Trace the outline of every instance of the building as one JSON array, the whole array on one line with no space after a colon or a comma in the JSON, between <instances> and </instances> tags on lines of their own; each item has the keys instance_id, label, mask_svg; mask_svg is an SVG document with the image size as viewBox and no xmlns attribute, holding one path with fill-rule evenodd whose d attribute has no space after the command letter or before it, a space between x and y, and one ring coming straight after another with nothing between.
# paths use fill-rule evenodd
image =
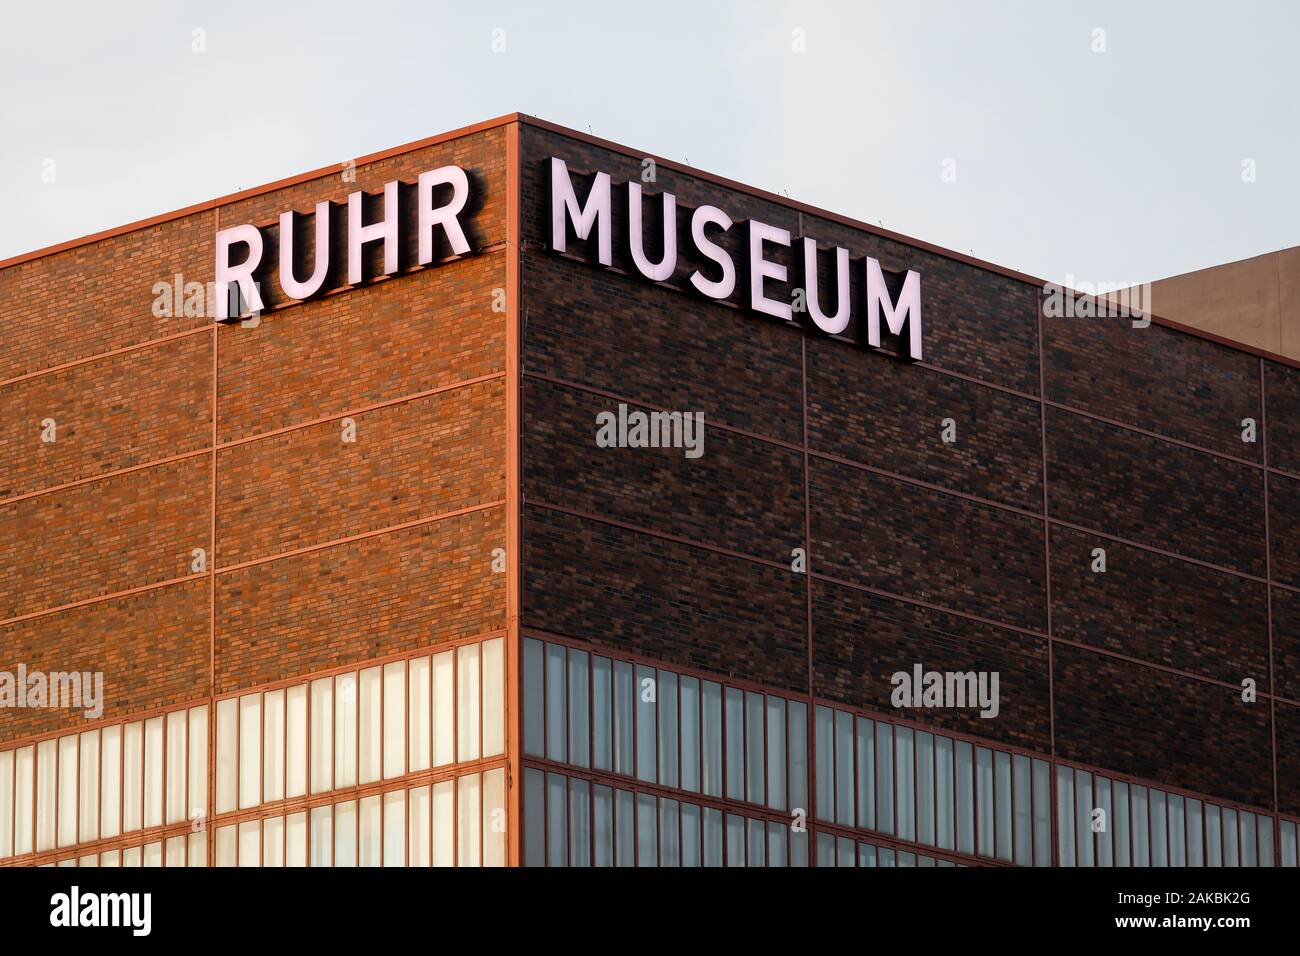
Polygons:
<instances>
[{"instance_id":1,"label":"building","mask_svg":"<svg viewBox=\"0 0 1300 956\"><path fill-rule=\"evenodd\" d=\"M0 263L0 799L0 864L117 865L1295 865L1300 768L1300 363L1150 317L1048 317L1044 282L528 117L513 115Z\"/></svg>"}]
</instances>

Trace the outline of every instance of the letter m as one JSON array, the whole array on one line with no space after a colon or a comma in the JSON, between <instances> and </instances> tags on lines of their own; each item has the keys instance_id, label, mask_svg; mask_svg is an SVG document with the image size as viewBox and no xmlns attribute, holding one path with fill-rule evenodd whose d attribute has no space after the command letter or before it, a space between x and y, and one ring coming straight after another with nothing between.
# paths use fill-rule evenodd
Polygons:
<instances>
[{"instance_id":1,"label":"letter m","mask_svg":"<svg viewBox=\"0 0 1300 956\"><path fill-rule=\"evenodd\" d=\"M585 205L580 205L564 160L553 156L550 161L551 249L561 253L567 251L568 225L572 224L576 237L581 240L587 240L594 228L597 234L598 258L600 265L612 266L611 193L610 176L601 171L594 176Z\"/></svg>"},{"instance_id":2,"label":"letter m","mask_svg":"<svg viewBox=\"0 0 1300 956\"><path fill-rule=\"evenodd\" d=\"M921 277L919 273L908 269L900 294L896 302L892 301L883 272L877 259L867 257L866 263L868 345L878 349L881 344L881 314L890 333L904 340L908 358L918 362L922 357Z\"/></svg>"}]
</instances>

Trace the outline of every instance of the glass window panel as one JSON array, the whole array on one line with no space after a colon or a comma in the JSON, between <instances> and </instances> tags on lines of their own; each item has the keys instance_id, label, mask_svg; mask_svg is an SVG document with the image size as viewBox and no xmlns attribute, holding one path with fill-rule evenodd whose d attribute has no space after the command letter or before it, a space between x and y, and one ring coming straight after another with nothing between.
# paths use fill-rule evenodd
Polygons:
<instances>
[{"instance_id":1,"label":"glass window panel","mask_svg":"<svg viewBox=\"0 0 1300 956\"><path fill-rule=\"evenodd\" d=\"M1258 865L1268 867L1274 866L1275 858L1273 835L1273 818L1266 815L1260 814L1257 819L1259 833L1258 854Z\"/></svg>"},{"instance_id":2,"label":"glass window panel","mask_svg":"<svg viewBox=\"0 0 1300 956\"><path fill-rule=\"evenodd\" d=\"M293 867L306 867L308 845L307 832L308 828L306 811L290 814L286 819L286 833L285 837L287 865ZM197 834L191 837L191 861L194 857L194 836L202 836L202 834Z\"/></svg>"},{"instance_id":3,"label":"glass window panel","mask_svg":"<svg viewBox=\"0 0 1300 956\"><path fill-rule=\"evenodd\" d=\"M767 825L767 866L774 868L788 867L787 827L782 824L769 821Z\"/></svg>"},{"instance_id":4,"label":"glass window panel","mask_svg":"<svg viewBox=\"0 0 1300 956\"><path fill-rule=\"evenodd\" d=\"M835 821L835 739L834 714L829 707L817 705L815 711L816 794L816 819L831 821Z\"/></svg>"},{"instance_id":5,"label":"glass window panel","mask_svg":"<svg viewBox=\"0 0 1300 956\"><path fill-rule=\"evenodd\" d=\"M746 776L745 784L746 798L750 803L761 804L766 803L766 772L764 762L765 709L762 694L745 692L745 736L746 750L745 754Z\"/></svg>"},{"instance_id":6,"label":"glass window panel","mask_svg":"<svg viewBox=\"0 0 1300 956\"><path fill-rule=\"evenodd\" d=\"M853 715L842 711L835 711L834 716L835 747L833 752L835 773L835 820L842 825L851 826L856 825L856 801L854 796L855 750Z\"/></svg>"},{"instance_id":7,"label":"glass window panel","mask_svg":"<svg viewBox=\"0 0 1300 956\"><path fill-rule=\"evenodd\" d=\"M701 867L702 860L701 807L684 802L681 806L681 843L682 847L681 862L683 867Z\"/></svg>"},{"instance_id":8,"label":"glass window panel","mask_svg":"<svg viewBox=\"0 0 1300 956\"><path fill-rule=\"evenodd\" d=\"M145 789L144 826L149 827L160 826L163 822L164 750L164 719L160 716L145 721Z\"/></svg>"},{"instance_id":9,"label":"glass window panel","mask_svg":"<svg viewBox=\"0 0 1300 956\"><path fill-rule=\"evenodd\" d=\"M79 739L75 734L58 738L58 775L57 846L72 846L77 842Z\"/></svg>"},{"instance_id":10,"label":"glass window panel","mask_svg":"<svg viewBox=\"0 0 1300 956\"><path fill-rule=\"evenodd\" d=\"M260 865L261 842L260 821L254 820L238 824L238 867L256 867ZM146 859L145 866L149 865Z\"/></svg>"},{"instance_id":11,"label":"glass window panel","mask_svg":"<svg viewBox=\"0 0 1300 956\"><path fill-rule=\"evenodd\" d=\"M614 864L613 791L608 786L594 785L593 793L594 864L598 867L610 867Z\"/></svg>"},{"instance_id":12,"label":"glass window panel","mask_svg":"<svg viewBox=\"0 0 1300 956\"><path fill-rule=\"evenodd\" d=\"M659 865L663 867L679 867L681 863L679 811L678 801L664 798L659 798Z\"/></svg>"},{"instance_id":13,"label":"glass window panel","mask_svg":"<svg viewBox=\"0 0 1300 956\"><path fill-rule=\"evenodd\" d=\"M703 760L703 793L710 796L722 796L722 693L720 684L709 681L703 681L703 744L702 748Z\"/></svg>"},{"instance_id":14,"label":"glass window panel","mask_svg":"<svg viewBox=\"0 0 1300 956\"><path fill-rule=\"evenodd\" d=\"M745 863L746 838L744 818L736 814L727 813L726 818L726 858L728 867L743 867Z\"/></svg>"},{"instance_id":15,"label":"glass window panel","mask_svg":"<svg viewBox=\"0 0 1300 956\"><path fill-rule=\"evenodd\" d=\"M657 801L652 795L641 793L636 795L637 811L637 867L656 867L658 862L657 855L658 840L657 827Z\"/></svg>"},{"instance_id":16,"label":"glass window panel","mask_svg":"<svg viewBox=\"0 0 1300 956\"><path fill-rule=\"evenodd\" d=\"M1114 802L1114 812L1113 817L1115 866L1127 867L1132 865L1131 854L1131 811L1129 803L1129 789L1126 783L1114 781L1112 787Z\"/></svg>"},{"instance_id":17,"label":"glass window panel","mask_svg":"<svg viewBox=\"0 0 1300 956\"><path fill-rule=\"evenodd\" d=\"M1013 835L1011 765L1011 755L997 750L994 754L994 803L995 817L994 828L996 839L996 854L998 858L1007 861L1012 861L1012 839Z\"/></svg>"},{"instance_id":18,"label":"glass window panel","mask_svg":"<svg viewBox=\"0 0 1300 956\"><path fill-rule=\"evenodd\" d=\"M1207 867L1219 867L1223 865L1221 821L1219 806L1206 803L1205 808L1206 848Z\"/></svg>"},{"instance_id":19,"label":"glass window panel","mask_svg":"<svg viewBox=\"0 0 1300 956\"><path fill-rule=\"evenodd\" d=\"M590 867L592 863L592 854L591 831L592 827L590 785L587 781L571 777L569 781L569 809L568 832L569 836L568 865L575 867Z\"/></svg>"},{"instance_id":20,"label":"glass window panel","mask_svg":"<svg viewBox=\"0 0 1300 956\"><path fill-rule=\"evenodd\" d=\"M264 693L262 718L263 724L263 799L269 802L284 799L285 743L285 693L283 689Z\"/></svg>"},{"instance_id":21,"label":"glass window panel","mask_svg":"<svg viewBox=\"0 0 1300 956\"><path fill-rule=\"evenodd\" d=\"M724 863L723 815L721 811L713 808L703 808L703 833L704 867L721 867Z\"/></svg>"},{"instance_id":22,"label":"glass window panel","mask_svg":"<svg viewBox=\"0 0 1300 956\"><path fill-rule=\"evenodd\" d=\"M636 775L638 779L653 783L657 778L657 689L654 669L641 665L636 666L636 747Z\"/></svg>"},{"instance_id":23,"label":"glass window panel","mask_svg":"<svg viewBox=\"0 0 1300 956\"><path fill-rule=\"evenodd\" d=\"M407 850L409 865L413 867L431 867L431 797L430 786L413 787L409 792L408 807Z\"/></svg>"},{"instance_id":24,"label":"glass window panel","mask_svg":"<svg viewBox=\"0 0 1300 956\"><path fill-rule=\"evenodd\" d=\"M12 856L13 852L14 792L14 754L12 750L0 752L0 858Z\"/></svg>"},{"instance_id":25,"label":"glass window panel","mask_svg":"<svg viewBox=\"0 0 1300 956\"><path fill-rule=\"evenodd\" d=\"M1255 814L1245 811L1238 812L1239 830L1240 866L1254 867L1258 865L1255 819Z\"/></svg>"},{"instance_id":26,"label":"glass window panel","mask_svg":"<svg viewBox=\"0 0 1300 956\"><path fill-rule=\"evenodd\" d=\"M261 719L261 694L252 694L239 697L239 805L241 809L257 806L261 801L262 766L261 755L262 728ZM151 754L146 753L146 765L151 764Z\"/></svg>"},{"instance_id":27,"label":"glass window panel","mask_svg":"<svg viewBox=\"0 0 1300 956\"><path fill-rule=\"evenodd\" d=\"M795 701L787 701L788 725L787 743L789 755L789 806L792 811L798 808L807 817L809 808L808 795L808 723L806 703ZM795 852L792 846L791 855L791 864L796 866L794 854ZM806 865L806 851L803 864Z\"/></svg>"},{"instance_id":28,"label":"glass window panel","mask_svg":"<svg viewBox=\"0 0 1300 956\"><path fill-rule=\"evenodd\" d=\"M816 846L817 850L817 867L834 867L836 863L836 854L835 839L833 835L820 831L817 834Z\"/></svg>"},{"instance_id":29,"label":"glass window panel","mask_svg":"<svg viewBox=\"0 0 1300 956\"><path fill-rule=\"evenodd\" d=\"M568 762L580 767L590 767L590 717L589 680L589 656L587 652L574 649L568 649Z\"/></svg>"},{"instance_id":30,"label":"glass window panel","mask_svg":"<svg viewBox=\"0 0 1300 956\"><path fill-rule=\"evenodd\" d=\"M1170 794L1168 798L1169 848L1169 865L1173 867L1183 867L1187 865L1186 856L1186 838L1184 808L1184 801L1181 796Z\"/></svg>"},{"instance_id":31,"label":"glass window panel","mask_svg":"<svg viewBox=\"0 0 1300 956\"><path fill-rule=\"evenodd\" d=\"M1132 857L1134 866L1143 867L1150 865L1150 841L1148 799L1148 793L1146 787L1132 786L1130 790L1131 800L1131 809Z\"/></svg>"},{"instance_id":32,"label":"glass window panel","mask_svg":"<svg viewBox=\"0 0 1300 956\"><path fill-rule=\"evenodd\" d=\"M615 793L615 832L616 836L615 855L616 865L620 867L630 867L634 865L635 857L634 842L635 838L634 799L632 792L618 789Z\"/></svg>"},{"instance_id":33,"label":"glass window panel","mask_svg":"<svg viewBox=\"0 0 1300 956\"><path fill-rule=\"evenodd\" d=\"M547 790L544 772L534 768L525 768L524 793L524 857L525 867L541 867L546 865L546 796Z\"/></svg>"},{"instance_id":34,"label":"glass window panel","mask_svg":"<svg viewBox=\"0 0 1300 956\"><path fill-rule=\"evenodd\" d=\"M430 678L431 666L429 657L417 657L408 662L408 675L407 756L409 771L413 773L429 769L431 754L431 691Z\"/></svg>"},{"instance_id":35,"label":"glass window panel","mask_svg":"<svg viewBox=\"0 0 1300 956\"><path fill-rule=\"evenodd\" d=\"M481 866L482 782L479 774L470 774L457 779L457 866Z\"/></svg>"},{"instance_id":36,"label":"glass window panel","mask_svg":"<svg viewBox=\"0 0 1300 956\"><path fill-rule=\"evenodd\" d=\"M613 695L612 684L612 664L609 658L594 656L593 661L592 676L593 712L593 751L592 758L594 766L598 769L608 771L612 769Z\"/></svg>"},{"instance_id":37,"label":"glass window panel","mask_svg":"<svg viewBox=\"0 0 1300 956\"><path fill-rule=\"evenodd\" d=\"M284 847L284 822L282 816L262 819L262 865L269 867L282 867L284 863L283 855ZM177 837L173 840L180 847L182 861L184 850L184 837ZM173 865L169 857L168 866Z\"/></svg>"},{"instance_id":38,"label":"glass window panel","mask_svg":"<svg viewBox=\"0 0 1300 956\"><path fill-rule=\"evenodd\" d=\"M504 665L504 638L495 638L482 643L483 725L483 756L494 756L504 753L505 719Z\"/></svg>"},{"instance_id":39,"label":"glass window panel","mask_svg":"<svg viewBox=\"0 0 1300 956\"><path fill-rule=\"evenodd\" d=\"M1094 865L1094 836L1092 828L1092 815L1095 804L1092 775L1086 771L1076 770L1074 774L1075 784L1076 841L1075 847L1077 866L1090 867Z\"/></svg>"},{"instance_id":40,"label":"glass window panel","mask_svg":"<svg viewBox=\"0 0 1300 956\"><path fill-rule=\"evenodd\" d=\"M481 694L480 649L478 645L462 645L456 650L457 668L457 716L458 756L461 761L478 759L481 753Z\"/></svg>"},{"instance_id":41,"label":"glass window panel","mask_svg":"<svg viewBox=\"0 0 1300 956\"><path fill-rule=\"evenodd\" d=\"M700 741L700 683L696 678L684 676L680 678L681 750L681 788L691 792L700 792L700 764L701 760Z\"/></svg>"},{"instance_id":42,"label":"glass window panel","mask_svg":"<svg viewBox=\"0 0 1300 956\"><path fill-rule=\"evenodd\" d=\"M546 694L547 698L546 717L547 759L561 763L567 762L565 721L567 688L566 669L566 648L561 645L548 643L545 648L546 656Z\"/></svg>"},{"instance_id":43,"label":"glass window panel","mask_svg":"<svg viewBox=\"0 0 1300 956\"><path fill-rule=\"evenodd\" d=\"M406 790L397 790L383 794L383 866L388 867L399 867L406 866L406 848L405 837L407 828L406 811Z\"/></svg>"},{"instance_id":44,"label":"glass window panel","mask_svg":"<svg viewBox=\"0 0 1300 956\"><path fill-rule=\"evenodd\" d=\"M895 851L885 848L879 848L877 853L878 861L878 867L895 867Z\"/></svg>"},{"instance_id":45,"label":"glass window panel","mask_svg":"<svg viewBox=\"0 0 1300 956\"><path fill-rule=\"evenodd\" d=\"M659 746L658 753L658 780L661 785L674 788L679 787L679 742L678 679L676 673L658 670L658 705L657 709Z\"/></svg>"},{"instance_id":46,"label":"glass window panel","mask_svg":"<svg viewBox=\"0 0 1300 956\"><path fill-rule=\"evenodd\" d=\"M766 846L767 836L766 826L763 821L754 819L746 819L747 837L747 854L746 865L750 867L766 867Z\"/></svg>"},{"instance_id":47,"label":"glass window panel","mask_svg":"<svg viewBox=\"0 0 1300 956\"><path fill-rule=\"evenodd\" d=\"M895 824L894 807L894 786L893 727L887 723L876 721L876 762L877 784L876 788L877 814L877 829L886 833L893 833Z\"/></svg>"},{"instance_id":48,"label":"glass window panel","mask_svg":"<svg viewBox=\"0 0 1300 956\"><path fill-rule=\"evenodd\" d=\"M567 867L568 835L567 831L568 807L567 777L554 773L547 773L547 853L548 867Z\"/></svg>"},{"instance_id":49,"label":"glass window panel","mask_svg":"<svg viewBox=\"0 0 1300 956\"><path fill-rule=\"evenodd\" d=\"M123 832L141 829L142 816L143 752L143 728L141 723L135 722L126 725L123 730L123 756L122 779ZM230 809L235 809L237 774L237 761L236 727L232 726L229 738L231 759L229 769ZM237 722L237 703L233 698L230 702L230 713L232 721Z\"/></svg>"},{"instance_id":50,"label":"glass window panel","mask_svg":"<svg viewBox=\"0 0 1300 956\"><path fill-rule=\"evenodd\" d=\"M1151 828L1151 845L1152 849L1151 866L1164 867L1169 866L1168 853L1168 843L1166 799L1166 794L1162 791L1154 789L1149 791Z\"/></svg>"},{"instance_id":51,"label":"glass window panel","mask_svg":"<svg viewBox=\"0 0 1300 956\"><path fill-rule=\"evenodd\" d=\"M1046 761L1034 760L1033 769L1034 854L1035 866L1051 866L1050 836L1051 826L1050 764Z\"/></svg>"},{"instance_id":52,"label":"glass window panel","mask_svg":"<svg viewBox=\"0 0 1300 956\"><path fill-rule=\"evenodd\" d=\"M1280 850L1282 867L1296 867L1300 861L1300 836L1297 832L1297 825L1291 821L1282 821L1280 829L1281 833L1281 845Z\"/></svg>"},{"instance_id":53,"label":"glass window panel","mask_svg":"<svg viewBox=\"0 0 1300 956\"><path fill-rule=\"evenodd\" d=\"M238 864L237 853L237 827L232 825L218 828L215 835L215 866L220 867L234 867ZM124 858L122 866L129 865ZM124 855L131 853L131 850L125 850Z\"/></svg>"},{"instance_id":54,"label":"glass window panel","mask_svg":"<svg viewBox=\"0 0 1300 956\"><path fill-rule=\"evenodd\" d=\"M915 777L913 732L910 728L896 727L895 732L896 803L896 834L902 839L915 840Z\"/></svg>"},{"instance_id":55,"label":"glass window panel","mask_svg":"<svg viewBox=\"0 0 1300 956\"><path fill-rule=\"evenodd\" d=\"M1187 865L1191 867L1203 867L1205 863L1204 842L1204 825L1201 800L1187 798L1186 803Z\"/></svg>"},{"instance_id":56,"label":"glass window panel","mask_svg":"<svg viewBox=\"0 0 1300 956\"><path fill-rule=\"evenodd\" d=\"M993 790L993 767L992 752L986 748L976 748L976 807L978 816L977 841L980 855L993 856L995 852Z\"/></svg>"},{"instance_id":57,"label":"glass window panel","mask_svg":"<svg viewBox=\"0 0 1300 956\"><path fill-rule=\"evenodd\" d=\"M1240 865L1239 852L1239 834L1236 809L1224 808L1220 809L1222 823L1223 867L1236 867Z\"/></svg>"},{"instance_id":58,"label":"glass window panel","mask_svg":"<svg viewBox=\"0 0 1300 956\"><path fill-rule=\"evenodd\" d=\"M785 742L787 720L785 702L782 698L768 695L766 699L767 769L767 805L776 810L783 810L787 809L786 796L786 781L787 767Z\"/></svg>"},{"instance_id":59,"label":"glass window panel","mask_svg":"<svg viewBox=\"0 0 1300 956\"><path fill-rule=\"evenodd\" d=\"M187 772L186 753L187 715L183 710L166 715L165 726L166 765L164 814L166 823L183 822L187 817L185 804Z\"/></svg>"},{"instance_id":60,"label":"glass window panel","mask_svg":"<svg viewBox=\"0 0 1300 956\"><path fill-rule=\"evenodd\" d=\"M333 681L328 677L311 682L310 747L311 769L311 789L313 793L322 793L332 789L333 779Z\"/></svg>"},{"instance_id":61,"label":"glass window panel","mask_svg":"<svg viewBox=\"0 0 1300 956\"><path fill-rule=\"evenodd\" d=\"M1015 755L1013 759L1013 779L1012 784L1015 826L1014 849L1014 861L1018 866L1033 866L1032 807L1032 794L1030 778L1031 759L1022 755Z\"/></svg>"},{"instance_id":62,"label":"glass window panel","mask_svg":"<svg viewBox=\"0 0 1300 956\"><path fill-rule=\"evenodd\" d=\"M1098 830L1094 835L1097 851L1096 865L1102 867L1113 866L1112 842L1114 826L1113 822L1114 814L1111 796L1111 784L1109 779L1097 775L1094 779L1095 797L1095 805L1102 813Z\"/></svg>"},{"instance_id":63,"label":"glass window panel","mask_svg":"<svg viewBox=\"0 0 1300 956\"><path fill-rule=\"evenodd\" d=\"M306 685L298 685L287 689L286 740L286 797L304 796L307 787L308 701L308 689Z\"/></svg>"},{"instance_id":64,"label":"glass window panel","mask_svg":"<svg viewBox=\"0 0 1300 956\"><path fill-rule=\"evenodd\" d=\"M341 689L353 689L356 700L346 717L341 717L337 723L357 749L356 756L349 755L339 763L356 764L357 780L361 783L373 783L380 779L382 767L382 733L384 702L383 674L379 666L362 669L358 675L342 675L347 679L340 684Z\"/></svg>"},{"instance_id":65,"label":"glass window panel","mask_svg":"<svg viewBox=\"0 0 1300 956\"><path fill-rule=\"evenodd\" d=\"M917 794L917 807L916 838L919 842L933 846L935 842L935 809L934 752L933 735L927 732L917 731L915 737ZM1009 802L1009 783L1008 786L1008 815L1010 811ZM1010 828L1008 824L1007 831L1009 841ZM1007 772L1009 778L1009 756ZM1011 859L1008 851L1007 859Z\"/></svg>"},{"instance_id":66,"label":"glass window panel","mask_svg":"<svg viewBox=\"0 0 1300 956\"><path fill-rule=\"evenodd\" d=\"M1075 848L1076 833L1075 820L1075 799L1073 771L1070 767L1057 766L1057 805L1059 865L1063 867L1072 867L1076 865Z\"/></svg>"},{"instance_id":67,"label":"glass window panel","mask_svg":"<svg viewBox=\"0 0 1300 956\"><path fill-rule=\"evenodd\" d=\"M526 637L523 642L522 659L522 676L524 696L523 712L524 726L524 751L528 756L545 757L545 711L543 665L543 642Z\"/></svg>"},{"instance_id":68,"label":"glass window panel","mask_svg":"<svg viewBox=\"0 0 1300 956\"><path fill-rule=\"evenodd\" d=\"M505 866L507 818L504 768L497 768L483 773L483 818L482 822L483 842L483 865L494 867Z\"/></svg>"},{"instance_id":69,"label":"glass window panel","mask_svg":"<svg viewBox=\"0 0 1300 956\"><path fill-rule=\"evenodd\" d=\"M632 775L634 766L633 733L634 682L632 665L622 661L614 661L614 772L625 775Z\"/></svg>"},{"instance_id":70,"label":"glass window panel","mask_svg":"<svg viewBox=\"0 0 1300 956\"><path fill-rule=\"evenodd\" d=\"M351 800L337 803L333 809L333 861L331 865L337 868L356 868L359 848L359 837L357 811L357 801Z\"/></svg>"},{"instance_id":71,"label":"glass window panel","mask_svg":"<svg viewBox=\"0 0 1300 956\"><path fill-rule=\"evenodd\" d=\"M445 766L454 763L455 691L454 652L448 651L432 655L432 672L433 724L431 735L433 748L432 763L434 767Z\"/></svg>"},{"instance_id":72,"label":"glass window panel","mask_svg":"<svg viewBox=\"0 0 1300 956\"><path fill-rule=\"evenodd\" d=\"M935 743L935 760L937 815L936 825L937 845L942 848L952 850L955 844L954 802L955 792L954 761L954 740L943 736L937 736Z\"/></svg>"},{"instance_id":73,"label":"glass window panel","mask_svg":"<svg viewBox=\"0 0 1300 956\"><path fill-rule=\"evenodd\" d=\"M119 835L121 805L120 796L122 751L120 725L102 728L101 735L100 838L107 838ZM206 806L206 776L205 772L203 794L200 806ZM206 769L206 720L204 726L204 763ZM191 802L196 799L192 788Z\"/></svg>"},{"instance_id":74,"label":"glass window panel","mask_svg":"<svg viewBox=\"0 0 1300 956\"><path fill-rule=\"evenodd\" d=\"M861 842L858 846L858 867L876 867L876 848L872 845Z\"/></svg>"},{"instance_id":75,"label":"glass window panel","mask_svg":"<svg viewBox=\"0 0 1300 956\"><path fill-rule=\"evenodd\" d=\"M119 851L106 851L100 855L100 867L120 867L120 856Z\"/></svg>"},{"instance_id":76,"label":"glass window panel","mask_svg":"<svg viewBox=\"0 0 1300 956\"><path fill-rule=\"evenodd\" d=\"M333 818L332 807L328 806L314 807L310 812L310 866L315 867L327 867L332 865L332 842ZM218 857L220 857L220 848L218 848Z\"/></svg>"},{"instance_id":77,"label":"glass window panel","mask_svg":"<svg viewBox=\"0 0 1300 956\"><path fill-rule=\"evenodd\" d=\"M384 666L383 776L388 779L404 775L406 771L405 759L406 749L406 661L396 661Z\"/></svg>"},{"instance_id":78,"label":"glass window panel","mask_svg":"<svg viewBox=\"0 0 1300 956\"><path fill-rule=\"evenodd\" d=\"M358 800L358 860L361 867L374 868L382 865L383 812L380 795L375 795Z\"/></svg>"},{"instance_id":79,"label":"glass window panel","mask_svg":"<svg viewBox=\"0 0 1300 956\"><path fill-rule=\"evenodd\" d=\"M915 854L905 851L897 851L897 867L909 867L914 868L916 865L916 859Z\"/></svg>"},{"instance_id":80,"label":"glass window panel","mask_svg":"<svg viewBox=\"0 0 1300 956\"><path fill-rule=\"evenodd\" d=\"M32 823L33 811L32 789L35 766L34 746L26 746L15 751L14 790L14 854L19 855L32 852L34 848Z\"/></svg>"},{"instance_id":81,"label":"glass window panel","mask_svg":"<svg viewBox=\"0 0 1300 956\"><path fill-rule=\"evenodd\" d=\"M725 743L726 765L726 793L728 798L743 801L745 797L744 754L744 703L743 692L735 688L725 688L725 723L726 739Z\"/></svg>"},{"instance_id":82,"label":"glass window panel","mask_svg":"<svg viewBox=\"0 0 1300 956\"><path fill-rule=\"evenodd\" d=\"M228 698L217 702L216 723L217 752L216 759L216 812L221 814L237 809L238 759L238 699ZM127 782L137 774L129 772L124 776ZM132 752L133 744L124 748L125 752L134 756ZM132 800L126 798L127 818ZM124 738L131 738L129 731Z\"/></svg>"},{"instance_id":83,"label":"glass window panel","mask_svg":"<svg viewBox=\"0 0 1300 956\"><path fill-rule=\"evenodd\" d=\"M836 839L837 857L836 865L840 867L852 867L856 866L856 846L853 840L844 837L840 837Z\"/></svg>"}]
</instances>

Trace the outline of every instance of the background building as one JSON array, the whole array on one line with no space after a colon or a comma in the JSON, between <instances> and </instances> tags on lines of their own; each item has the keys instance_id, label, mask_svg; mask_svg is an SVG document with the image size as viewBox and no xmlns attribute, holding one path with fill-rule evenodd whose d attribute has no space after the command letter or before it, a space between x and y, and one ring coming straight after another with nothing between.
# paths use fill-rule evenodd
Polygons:
<instances>
[{"instance_id":1,"label":"background building","mask_svg":"<svg viewBox=\"0 0 1300 956\"><path fill-rule=\"evenodd\" d=\"M0 672L103 672L104 713L13 707L0 710L0 862L71 865L358 864L1295 865L1300 795L1300 369L1294 361L1213 340L1165 321L1042 317L1040 281L529 118L512 116L0 264ZM237 223L260 226L453 163L469 172L471 253L274 307L254 322L215 325L209 313L155 316L156 284L212 282L216 232ZM664 247L656 196L671 191L681 212L709 205L878 260L888 275L922 274L925 359L912 364L855 340L752 314L740 294L715 302L691 290L692 248L665 282L647 282L627 263L627 181L642 186L650 258ZM614 183L611 268L592 237L553 251L548 160L563 158L576 185L603 171ZM618 408L704 414L705 450L597 447L596 418ZM999 675L998 716L967 707L894 708L892 675L915 669ZM798 280L795 250L768 249L792 278L766 287L787 302ZM742 228L717 241L742 262Z\"/></svg>"}]
</instances>

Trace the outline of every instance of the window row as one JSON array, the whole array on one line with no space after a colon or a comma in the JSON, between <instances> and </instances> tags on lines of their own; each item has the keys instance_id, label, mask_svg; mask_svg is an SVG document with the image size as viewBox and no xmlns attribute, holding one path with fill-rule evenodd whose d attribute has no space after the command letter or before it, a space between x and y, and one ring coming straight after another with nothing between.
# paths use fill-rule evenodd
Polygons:
<instances>
[{"instance_id":1,"label":"window row","mask_svg":"<svg viewBox=\"0 0 1300 956\"><path fill-rule=\"evenodd\" d=\"M1057 782L1059 860L1061 866L1108 867L1233 867L1274 866L1275 856L1273 817L1143 786L1110 779L1090 772L1058 765ZM1296 825L1290 821L1282 821L1281 853L1283 866L1296 866Z\"/></svg>"},{"instance_id":2,"label":"window row","mask_svg":"<svg viewBox=\"0 0 1300 956\"><path fill-rule=\"evenodd\" d=\"M61 860L56 863L41 864L47 867L175 867L206 867L207 837L206 832L194 832L119 850L110 850Z\"/></svg>"},{"instance_id":3,"label":"window row","mask_svg":"<svg viewBox=\"0 0 1300 956\"><path fill-rule=\"evenodd\" d=\"M391 791L280 816L274 816L218 827L215 834L216 866L319 867L397 867L504 866L506 861L506 811L505 769L499 768L432 784Z\"/></svg>"},{"instance_id":4,"label":"window row","mask_svg":"<svg viewBox=\"0 0 1300 956\"><path fill-rule=\"evenodd\" d=\"M0 858L46 851L205 816L208 784L208 707L204 705L141 720L107 726L54 738L0 753Z\"/></svg>"},{"instance_id":5,"label":"window row","mask_svg":"<svg viewBox=\"0 0 1300 956\"><path fill-rule=\"evenodd\" d=\"M525 639L523 648L524 754L584 768L591 768L694 793L764 806L784 812L807 808L807 703L748 691L654 667L617 660L558 644Z\"/></svg>"},{"instance_id":6,"label":"window row","mask_svg":"<svg viewBox=\"0 0 1300 956\"><path fill-rule=\"evenodd\" d=\"M816 818L844 826L873 830L905 840L969 855L978 855L1026 866L1051 865L1051 777L1049 761L975 745L963 740L875 720L819 705L816 709Z\"/></svg>"},{"instance_id":7,"label":"window row","mask_svg":"<svg viewBox=\"0 0 1300 956\"><path fill-rule=\"evenodd\" d=\"M786 822L767 821L692 803L604 785L568 775L526 767L524 773L524 861L527 866L619 867L808 866L808 834Z\"/></svg>"},{"instance_id":8,"label":"window row","mask_svg":"<svg viewBox=\"0 0 1300 956\"><path fill-rule=\"evenodd\" d=\"M268 802L376 782L434 768L504 753L504 639L497 638L440 652L324 677L290 687L226 698L216 703L217 776L216 813L252 808Z\"/></svg>"},{"instance_id":9,"label":"window row","mask_svg":"<svg viewBox=\"0 0 1300 956\"><path fill-rule=\"evenodd\" d=\"M822 867L964 867L967 865L918 853L875 845L819 830L816 839L817 866Z\"/></svg>"}]
</instances>

